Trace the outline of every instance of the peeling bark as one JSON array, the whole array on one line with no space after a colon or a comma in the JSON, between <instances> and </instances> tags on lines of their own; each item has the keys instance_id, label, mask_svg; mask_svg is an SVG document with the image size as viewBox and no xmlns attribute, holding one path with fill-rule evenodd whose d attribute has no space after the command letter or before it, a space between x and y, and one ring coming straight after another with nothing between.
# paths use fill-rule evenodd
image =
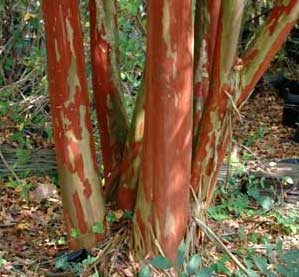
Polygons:
<instances>
[{"instance_id":1,"label":"peeling bark","mask_svg":"<svg viewBox=\"0 0 299 277\"><path fill-rule=\"evenodd\" d=\"M195 28L194 26L195 34L194 61L194 86L193 103L194 107L193 112L193 146L197 144L199 125L203 112L205 103L208 96L210 84L216 41L221 2L220 0L213 1L203 0L199 0L196 2L195 21Z\"/></svg>"},{"instance_id":2,"label":"peeling bark","mask_svg":"<svg viewBox=\"0 0 299 277\"><path fill-rule=\"evenodd\" d=\"M121 173L121 177L118 192L118 203L121 208L128 210L133 210L137 194L137 187L140 174L141 159L143 142L144 130L144 120L145 112L144 107L145 101L144 84L142 84L136 102L131 125L127 138L123 159L122 164Z\"/></svg>"},{"instance_id":3,"label":"peeling bark","mask_svg":"<svg viewBox=\"0 0 299 277\"><path fill-rule=\"evenodd\" d=\"M229 0L222 1L219 21L212 70L212 79L209 81L213 84L210 88L209 94L205 106L205 110L200 123L198 139L193 158L192 169L192 186L196 191L200 201L204 203L210 196L214 190L218 172L223 161L226 149L223 144L226 139L225 133L230 126L227 124L230 113L229 105L231 104L228 96L233 94L233 88L230 82L230 76L233 69L236 54L237 44L241 26L242 17L245 4L243 0Z\"/></svg>"},{"instance_id":4,"label":"peeling bark","mask_svg":"<svg viewBox=\"0 0 299 277\"><path fill-rule=\"evenodd\" d=\"M156 238L166 256L172 260L176 261L177 249L185 233L189 214L189 187L191 160L192 122L192 100L193 42L192 11L191 0L177 1L161 0L153 0L148 3L147 52L145 86L146 97L145 104L145 111L144 140L140 180L137 198L134 222L134 243L137 254L141 257L148 253L155 254L159 253L153 239Z\"/></svg>"},{"instance_id":5,"label":"peeling bark","mask_svg":"<svg viewBox=\"0 0 299 277\"><path fill-rule=\"evenodd\" d=\"M236 102L238 106L241 106L247 99L253 90L255 86L266 70L269 67L272 60L281 47L283 43L299 17L299 0L289 0L287 1L277 1L276 5L271 12L260 31L256 36L256 38L250 45L242 58L243 68L241 75L242 80L240 92L236 97Z\"/></svg>"},{"instance_id":6,"label":"peeling bark","mask_svg":"<svg viewBox=\"0 0 299 277\"><path fill-rule=\"evenodd\" d=\"M124 106L120 76L118 56L118 38L116 24L116 5L114 0L109 1L99 0L89 0L90 20L91 54L93 77L93 88L95 99L97 115L99 126L103 158L105 183L105 192L109 194L110 198L114 193L115 188L118 184L121 166L122 157L124 149L128 128L127 118Z\"/></svg>"},{"instance_id":7,"label":"peeling bark","mask_svg":"<svg viewBox=\"0 0 299 277\"><path fill-rule=\"evenodd\" d=\"M290 0L288 1L277 1L276 5L272 11L264 25L246 52L242 59L235 58L236 53L237 37L239 33L241 19L244 6L244 1L222 1L221 10L221 20L218 26L217 40L213 62L212 77L210 81L213 85L210 89L204 108L204 112L201 120L199 124L199 134L193 158L192 169L192 185L196 190L202 204L201 209L206 209L209 205L211 201L219 170L224 159L227 146L230 141L230 133L232 114L234 107L240 107L247 99L254 87L269 65L271 60L275 55L298 17L299 11L299 1Z\"/></svg>"},{"instance_id":8,"label":"peeling bark","mask_svg":"<svg viewBox=\"0 0 299 277\"><path fill-rule=\"evenodd\" d=\"M92 232L92 226L98 222L104 222L104 201L98 179L95 152L89 108L89 103L83 52L83 42L81 32L80 17L78 3L73 1L43 0L43 9L45 22L48 63L48 73L52 119L57 162L65 218L70 239L72 248L92 248L100 237ZM79 229L81 236L75 239L70 237L70 233L72 228Z\"/></svg>"}]
</instances>

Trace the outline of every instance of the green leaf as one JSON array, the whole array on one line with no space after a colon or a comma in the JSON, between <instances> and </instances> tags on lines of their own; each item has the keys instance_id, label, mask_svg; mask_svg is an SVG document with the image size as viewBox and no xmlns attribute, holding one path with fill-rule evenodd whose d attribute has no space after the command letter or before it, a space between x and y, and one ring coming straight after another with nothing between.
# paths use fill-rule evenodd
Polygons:
<instances>
[{"instance_id":1,"label":"green leaf","mask_svg":"<svg viewBox=\"0 0 299 277\"><path fill-rule=\"evenodd\" d=\"M10 178L8 182L6 184L7 187L14 189L16 189L19 185L18 181L14 180Z\"/></svg>"},{"instance_id":2,"label":"green leaf","mask_svg":"<svg viewBox=\"0 0 299 277\"><path fill-rule=\"evenodd\" d=\"M202 260L200 255L198 254L194 254L196 255L193 255L187 264L187 270L188 274L196 274L194 273L198 272L199 268L201 265Z\"/></svg>"},{"instance_id":3,"label":"green leaf","mask_svg":"<svg viewBox=\"0 0 299 277\"><path fill-rule=\"evenodd\" d=\"M133 211L127 210L124 212L123 218L127 220L129 220L133 219L134 213Z\"/></svg>"},{"instance_id":4,"label":"green leaf","mask_svg":"<svg viewBox=\"0 0 299 277\"><path fill-rule=\"evenodd\" d=\"M0 102L0 114L5 115L7 114L9 110L9 106L8 102Z\"/></svg>"},{"instance_id":5,"label":"green leaf","mask_svg":"<svg viewBox=\"0 0 299 277\"><path fill-rule=\"evenodd\" d=\"M273 207L274 203L274 200L272 199L268 196L263 196L259 198L257 202L261 205L264 210L269 210Z\"/></svg>"},{"instance_id":6,"label":"green leaf","mask_svg":"<svg viewBox=\"0 0 299 277\"><path fill-rule=\"evenodd\" d=\"M6 260L2 258L0 258L0 268L6 264L7 264L7 260Z\"/></svg>"},{"instance_id":7,"label":"green leaf","mask_svg":"<svg viewBox=\"0 0 299 277\"><path fill-rule=\"evenodd\" d=\"M75 228L72 228L71 231L71 237L74 238L78 238L80 235L81 234L79 229Z\"/></svg>"},{"instance_id":8,"label":"green leaf","mask_svg":"<svg viewBox=\"0 0 299 277\"><path fill-rule=\"evenodd\" d=\"M253 259L258 269L263 273L265 273L267 270L268 265L266 259L264 257L257 255L259 256L254 256Z\"/></svg>"},{"instance_id":9,"label":"green leaf","mask_svg":"<svg viewBox=\"0 0 299 277\"><path fill-rule=\"evenodd\" d=\"M290 250L283 255L282 259L287 263L295 263L299 264L299 249L292 249L294 250Z\"/></svg>"},{"instance_id":10,"label":"green leaf","mask_svg":"<svg viewBox=\"0 0 299 277\"><path fill-rule=\"evenodd\" d=\"M276 245L277 249L277 253L279 258L282 259L283 255L283 244L281 240L277 241Z\"/></svg>"},{"instance_id":11,"label":"green leaf","mask_svg":"<svg viewBox=\"0 0 299 277\"><path fill-rule=\"evenodd\" d=\"M31 158L31 150L27 149L23 149L19 148L18 150L17 148L16 155L18 159L18 163L22 164L26 164Z\"/></svg>"},{"instance_id":12,"label":"green leaf","mask_svg":"<svg viewBox=\"0 0 299 277\"><path fill-rule=\"evenodd\" d=\"M21 194L20 192L21 197L27 201L28 201L29 197L29 192L32 186L31 184L25 183L26 184L22 184L21 189Z\"/></svg>"},{"instance_id":13,"label":"green leaf","mask_svg":"<svg viewBox=\"0 0 299 277\"><path fill-rule=\"evenodd\" d=\"M150 269L148 265L143 266L142 268L138 273L138 277L151 277L151 273Z\"/></svg>"},{"instance_id":14,"label":"green leaf","mask_svg":"<svg viewBox=\"0 0 299 277\"><path fill-rule=\"evenodd\" d=\"M113 222L117 221L117 219L114 213L110 211L106 216L107 223L108 222Z\"/></svg>"},{"instance_id":15,"label":"green leaf","mask_svg":"<svg viewBox=\"0 0 299 277\"><path fill-rule=\"evenodd\" d=\"M183 239L178 249L177 260L177 262L176 262L179 267L183 265L184 261L184 259L186 251L186 245Z\"/></svg>"},{"instance_id":16,"label":"green leaf","mask_svg":"<svg viewBox=\"0 0 299 277\"><path fill-rule=\"evenodd\" d=\"M104 231L104 227L102 222L100 221L96 222L92 227L92 232L95 233L103 233Z\"/></svg>"},{"instance_id":17,"label":"green leaf","mask_svg":"<svg viewBox=\"0 0 299 277\"><path fill-rule=\"evenodd\" d=\"M63 256L57 258L55 262L55 268L60 270L65 271L69 270L70 266L70 265L67 260L67 258L64 254Z\"/></svg>"},{"instance_id":18,"label":"green leaf","mask_svg":"<svg viewBox=\"0 0 299 277\"><path fill-rule=\"evenodd\" d=\"M198 277L211 277L213 272L214 272L214 269L211 267L207 268L206 268L201 271L194 276Z\"/></svg>"},{"instance_id":19,"label":"green leaf","mask_svg":"<svg viewBox=\"0 0 299 277\"><path fill-rule=\"evenodd\" d=\"M292 185L294 184L294 179L293 181L292 177L288 176L284 176L286 177L283 177L283 181L287 184Z\"/></svg>"},{"instance_id":20,"label":"green leaf","mask_svg":"<svg viewBox=\"0 0 299 277\"><path fill-rule=\"evenodd\" d=\"M59 244L57 245L61 245L66 244L66 240L65 237L61 236L63 237L60 237L57 243Z\"/></svg>"},{"instance_id":21,"label":"green leaf","mask_svg":"<svg viewBox=\"0 0 299 277\"><path fill-rule=\"evenodd\" d=\"M151 265L160 270L164 270L169 269L173 266L171 262L172 261L170 261L165 257L161 256L157 256L153 258L148 262L151 264Z\"/></svg>"}]
</instances>

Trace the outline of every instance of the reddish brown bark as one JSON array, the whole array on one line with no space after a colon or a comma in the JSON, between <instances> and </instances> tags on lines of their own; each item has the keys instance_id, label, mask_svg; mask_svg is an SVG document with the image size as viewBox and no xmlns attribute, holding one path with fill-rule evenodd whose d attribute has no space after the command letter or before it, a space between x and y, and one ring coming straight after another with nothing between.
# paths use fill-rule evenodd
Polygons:
<instances>
[{"instance_id":1,"label":"reddish brown bark","mask_svg":"<svg viewBox=\"0 0 299 277\"><path fill-rule=\"evenodd\" d=\"M101 147L104 167L105 185L105 192L108 192L112 183L114 187L119 179L122 157L127 134L128 124L123 103L118 58L118 42L116 26L116 9L114 0L109 1L97 0L90 0L89 5L90 17L91 54L93 77L93 88L95 99L97 115L99 126L101 142Z\"/></svg>"},{"instance_id":2,"label":"reddish brown bark","mask_svg":"<svg viewBox=\"0 0 299 277\"><path fill-rule=\"evenodd\" d=\"M135 249L140 256L149 253L159 253L153 239L156 238L166 256L175 261L179 244L183 238L189 216L189 191L191 156L192 126L192 79L193 63L192 59L193 45L192 10L191 0L174 1L164 0L153 0L148 2L147 51L145 91L146 91L144 137L141 174L136 205L136 213L134 223L134 237Z\"/></svg>"},{"instance_id":3,"label":"reddish brown bark","mask_svg":"<svg viewBox=\"0 0 299 277\"><path fill-rule=\"evenodd\" d=\"M239 19L242 12L243 1L223 1L221 8L221 21L218 28L216 48L213 63L213 79L209 81L214 85L210 89L208 98L205 105L205 111L199 126L199 137L193 159L192 170L192 185L195 188L200 199L204 204L201 208L206 209L211 201L218 174L220 167L223 162L227 146L230 140L231 116L232 111L242 105L250 94L259 79L269 65L271 60L280 48L283 41L298 17L299 9L299 1L288 0L290 1L277 1L276 5L257 37L249 47L242 59L235 59L235 55L237 40L236 36L239 32L240 21ZM234 20L238 20L238 24L231 24Z\"/></svg>"},{"instance_id":4,"label":"reddish brown bark","mask_svg":"<svg viewBox=\"0 0 299 277\"><path fill-rule=\"evenodd\" d=\"M196 145L197 138L199 127L199 123L203 113L204 105L208 96L210 84L213 63L215 46L217 36L218 24L220 13L221 0L212 1L204 0L199 0L196 2L195 21L195 36L194 59L194 92L193 96L194 100L194 109L193 124L194 140L193 145Z\"/></svg>"},{"instance_id":5,"label":"reddish brown bark","mask_svg":"<svg viewBox=\"0 0 299 277\"><path fill-rule=\"evenodd\" d=\"M94 142L92 135L85 67L83 53L83 44L81 30L79 9L77 1L43 0L43 7L45 24L48 60L48 75L50 90L50 98L53 128L58 169L62 198L68 233L74 228L79 229L81 236L75 239L70 237L72 248L93 247L98 238L97 234L92 234L92 226L98 222L103 222L104 216L104 203L101 188L98 181Z\"/></svg>"},{"instance_id":6,"label":"reddish brown bark","mask_svg":"<svg viewBox=\"0 0 299 277\"><path fill-rule=\"evenodd\" d=\"M218 171L223 161L226 149L222 143L227 139L225 134L230 127L228 124L228 120L230 113L229 105L230 103L227 95L232 95L233 88L229 81L230 74L233 69L237 46L238 38L240 30L244 5L244 1L240 0L230 0L222 2L219 21L212 69L212 73L210 82L213 84L210 88L209 95L206 101L205 107L205 111L201 120L200 124L198 141L194 153L192 168L192 185L196 190L200 201L207 201L208 194L212 194L216 181Z\"/></svg>"},{"instance_id":7,"label":"reddish brown bark","mask_svg":"<svg viewBox=\"0 0 299 277\"><path fill-rule=\"evenodd\" d=\"M144 104L145 100L144 85L143 83L137 98L131 125L127 138L124 155L122 163L121 176L118 193L118 203L121 208L128 210L133 210L134 208L137 192L137 187L140 174L140 169L142 150L144 131Z\"/></svg>"},{"instance_id":8,"label":"reddish brown bark","mask_svg":"<svg viewBox=\"0 0 299 277\"><path fill-rule=\"evenodd\" d=\"M299 15L299 0L290 0L288 1L277 1L276 5L271 12L256 38L249 47L242 58L243 67L244 67L241 73L243 82L240 91L236 98L236 102L238 106L243 104L252 92L255 86L266 70L269 67L272 60L281 47L286 38L296 22Z\"/></svg>"}]
</instances>

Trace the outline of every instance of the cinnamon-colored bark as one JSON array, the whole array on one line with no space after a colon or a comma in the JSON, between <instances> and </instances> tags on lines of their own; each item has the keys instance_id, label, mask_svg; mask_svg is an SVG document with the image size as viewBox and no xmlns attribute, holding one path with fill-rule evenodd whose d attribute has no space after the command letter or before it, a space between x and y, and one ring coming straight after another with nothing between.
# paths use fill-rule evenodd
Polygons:
<instances>
[{"instance_id":1,"label":"cinnamon-colored bark","mask_svg":"<svg viewBox=\"0 0 299 277\"><path fill-rule=\"evenodd\" d=\"M48 61L48 73L52 119L59 178L61 189L62 199L67 228L72 248L89 248L94 246L99 237L91 231L93 225L104 220L104 202L100 185L98 181L94 142L92 134L84 57L78 2L74 1L44 0L43 3ZM70 237L71 229L77 229L81 232L78 238Z\"/></svg>"},{"instance_id":2,"label":"cinnamon-colored bark","mask_svg":"<svg viewBox=\"0 0 299 277\"><path fill-rule=\"evenodd\" d=\"M178 247L185 233L189 214L189 190L191 159L192 125L192 102L193 42L192 9L191 0L178 1L162 0L153 0L148 2L147 50L145 90L146 95L145 108L144 142L143 147L141 173L136 206L136 213L134 221L134 237L135 249L140 256L149 253L159 253L153 239L156 238L166 256L175 262Z\"/></svg>"}]
</instances>

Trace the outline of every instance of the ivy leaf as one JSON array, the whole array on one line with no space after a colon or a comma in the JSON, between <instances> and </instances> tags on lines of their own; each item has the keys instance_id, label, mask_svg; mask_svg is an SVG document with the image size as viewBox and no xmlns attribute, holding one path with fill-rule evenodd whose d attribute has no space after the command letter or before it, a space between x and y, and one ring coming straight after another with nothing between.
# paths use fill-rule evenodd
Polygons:
<instances>
[{"instance_id":1,"label":"ivy leaf","mask_svg":"<svg viewBox=\"0 0 299 277\"><path fill-rule=\"evenodd\" d=\"M169 269L173 266L171 262L172 261L170 261L165 257L161 256L157 256L153 258L149 261L150 264L159 270L164 270Z\"/></svg>"}]
</instances>

